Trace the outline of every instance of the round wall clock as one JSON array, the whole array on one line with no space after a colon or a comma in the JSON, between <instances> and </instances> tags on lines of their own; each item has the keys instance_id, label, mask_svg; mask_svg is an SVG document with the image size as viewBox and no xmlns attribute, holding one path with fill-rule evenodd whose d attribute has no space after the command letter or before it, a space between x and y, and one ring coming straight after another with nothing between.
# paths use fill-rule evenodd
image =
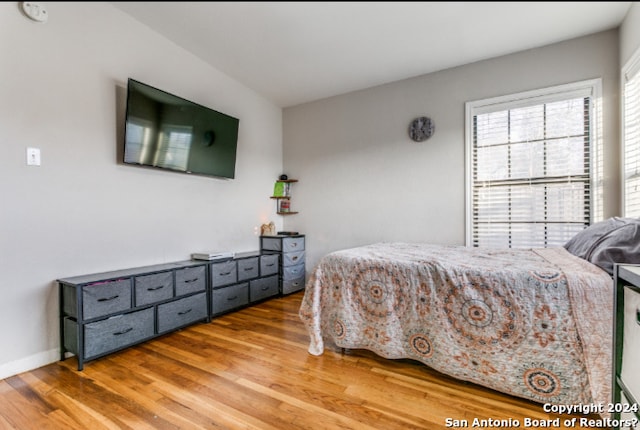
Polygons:
<instances>
[{"instance_id":1,"label":"round wall clock","mask_svg":"<svg viewBox=\"0 0 640 430\"><path fill-rule=\"evenodd\" d=\"M432 136L435 130L435 126L433 121L427 117L418 117L411 121L408 132L412 140L416 142L421 142L426 140Z\"/></svg>"}]
</instances>

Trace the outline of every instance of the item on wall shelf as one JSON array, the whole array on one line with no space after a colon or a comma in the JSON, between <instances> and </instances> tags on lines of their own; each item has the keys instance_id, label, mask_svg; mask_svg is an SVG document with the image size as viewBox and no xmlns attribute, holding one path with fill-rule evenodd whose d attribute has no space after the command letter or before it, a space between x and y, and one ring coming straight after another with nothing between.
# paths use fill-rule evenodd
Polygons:
<instances>
[{"instance_id":1,"label":"item on wall shelf","mask_svg":"<svg viewBox=\"0 0 640 430\"><path fill-rule=\"evenodd\" d=\"M286 197L290 196L290 192L291 188L290 186L290 182L281 180L277 180L274 186L274 192L273 196L276 197Z\"/></svg>"},{"instance_id":2,"label":"item on wall shelf","mask_svg":"<svg viewBox=\"0 0 640 430\"><path fill-rule=\"evenodd\" d=\"M286 213L290 212L290 200L288 199L279 199L278 202L278 207L277 211L281 213Z\"/></svg>"},{"instance_id":3,"label":"item on wall shelf","mask_svg":"<svg viewBox=\"0 0 640 430\"><path fill-rule=\"evenodd\" d=\"M274 188L273 196L276 197L281 197L285 196L284 191L285 193L285 183L284 183L280 181L276 181Z\"/></svg>"},{"instance_id":4,"label":"item on wall shelf","mask_svg":"<svg viewBox=\"0 0 640 430\"><path fill-rule=\"evenodd\" d=\"M272 222L267 223L269 224L262 224L261 227L261 235L264 236L275 236L276 234L276 228L274 223Z\"/></svg>"},{"instance_id":5,"label":"item on wall shelf","mask_svg":"<svg viewBox=\"0 0 640 430\"><path fill-rule=\"evenodd\" d=\"M434 123L431 118L427 117L418 117L410 122L408 133L411 139L416 142L420 142L424 141L428 139L433 135L435 131L435 127Z\"/></svg>"},{"instance_id":6,"label":"item on wall shelf","mask_svg":"<svg viewBox=\"0 0 640 430\"><path fill-rule=\"evenodd\" d=\"M291 185L292 183L299 182L295 179L288 179L287 175L281 175L280 178L286 177L287 179L278 179L274 186L274 192L271 198L277 200L277 213L280 215L288 215L294 214L298 213L290 210Z\"/></svg>"}]
</instances>

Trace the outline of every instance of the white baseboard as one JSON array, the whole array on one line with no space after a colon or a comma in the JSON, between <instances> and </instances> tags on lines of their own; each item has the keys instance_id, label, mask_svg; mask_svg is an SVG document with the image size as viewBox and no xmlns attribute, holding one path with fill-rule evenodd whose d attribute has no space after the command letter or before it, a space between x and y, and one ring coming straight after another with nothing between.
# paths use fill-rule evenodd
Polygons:
<instances>
[{"instance_id":1,"label":"white baseboard","mask_svg":"<svg viewBox=\"0 0 640 430\"><path fill-rule=\"evenodd\" d=\"M42 352L34 355L10 362L2 364L0 364L0 380L47 365L60 360L60 353L59 349L53 349L51 350Z\"/></svg>"}]
</instances>

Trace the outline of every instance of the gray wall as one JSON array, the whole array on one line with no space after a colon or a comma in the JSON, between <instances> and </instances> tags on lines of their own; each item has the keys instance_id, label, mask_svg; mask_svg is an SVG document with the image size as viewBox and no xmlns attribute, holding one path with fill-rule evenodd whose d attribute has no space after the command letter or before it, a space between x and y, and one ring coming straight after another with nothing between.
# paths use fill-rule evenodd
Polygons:
<instances>
[{"instance_id":1,"label":"gray wall","mask_svg":"<svg viewBox=\"0 0 640 430\"><path fill-rule=\"evenodd\" d=\"M245 251L260 247L253 228L271 219L283 225L274 212L276 206L270 198L274 181L282 171L282 110L106 3L47 3L49 22L44 24L32 22L22 15L16 2L0 3L0 201L0 345L0 378L59 359L57 278L187 259L191 252L208 250ZM240 119L238 159L235 180L214 179L126 166L118 162L117 149L122 145L125 85L131 77ZM41 148L42 164L39 168L26 166L26 147Z\"/></svg>"},{"instance_id":2,"label":"gray wall","mask_svg":"<svg viewBox=\"0 0 640 430\"><path fill-rule=\"evenodd\" d=\"M300 181L293 192L292 205L301 213L285 219L285 229L307 233L307 253L310 270L326 252L381 241L416 241L440 244L465 244L464 102L595 78L602 78L603 86L604 135L605 217L619 214L619 96L618 30L601 33L539 48L285 109L283 115L284 159L285 171ZM424 143L414 143L407 137L407 128L411 119L423 114L435 120L435 135Z\"/></svg>"},{"instance_id":3,"label":"gray wall","mask_svg":"<svg viewBox=\"0 0 640 430\"><path fill-rule=\"evenodd\" d=\"M640 4L637 2L632 2L632 4L623 23L620 28L620 55L621 65L624 65L639 48L640 50Z\"/></svg>"}]
</instances>

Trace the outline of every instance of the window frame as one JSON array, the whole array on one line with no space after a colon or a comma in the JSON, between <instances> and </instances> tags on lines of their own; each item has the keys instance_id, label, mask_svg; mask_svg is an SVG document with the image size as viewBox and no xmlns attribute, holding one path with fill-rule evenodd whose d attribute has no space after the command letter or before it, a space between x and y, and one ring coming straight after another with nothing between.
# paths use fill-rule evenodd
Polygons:
<instances>
[{"instance_id":1,"label":"window frame","mask_svg":"<svg viewBox=\"0 0 640 430\"><path fill-rule=\"evenodd\" d=\"M591 97L591 108L589 124L590 144L590 184L591 190L590 213L590 224L603 219L603 174L602 122L601 108L602 78L587 80L489 98L466 102L465 107L465 244L469 247L473 247L473 234L474 230L473 213L473 179L474 117L481 114L506 110L580 97Z\"/></svg>"},{"instance_id":2,"label":"window frame","mask_svg":"<svg viewBox=\"0 0 640 430\"><path fill-rule=\"evenodd\" d=\"M621 165L620 174L621 198L621 212L624 217L640 217L640 214L627 213L627 185L626 164L627 148L628 144L627 139L626 115L627 87L627 83L634 78L640 80L640 49L639 47L621 69L621 99L620 103L621 133L620 161ZM640 99L635 102L640 104ZM633 142L638 143L640 147L640 142Z\"/></svg>"}]
</instances>

